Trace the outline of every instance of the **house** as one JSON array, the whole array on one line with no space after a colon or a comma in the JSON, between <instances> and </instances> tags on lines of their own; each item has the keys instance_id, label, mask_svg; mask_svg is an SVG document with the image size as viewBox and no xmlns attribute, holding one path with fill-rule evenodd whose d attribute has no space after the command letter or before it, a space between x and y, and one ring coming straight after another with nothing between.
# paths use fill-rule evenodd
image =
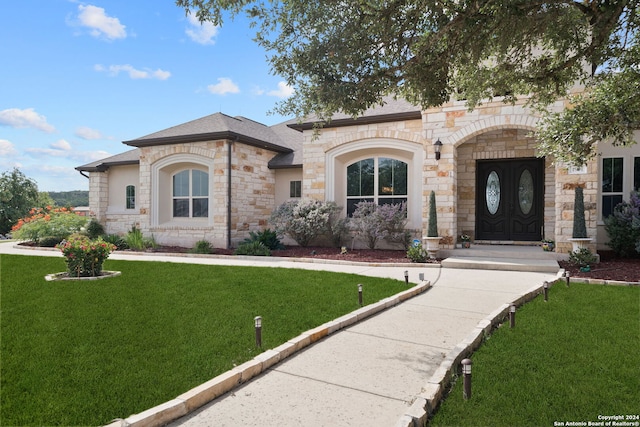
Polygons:
<instances>
[{"instance_id":1,"label":"house","mask_svg":"<svg viewBox=\"0 0 640 427\"><path fill-rule=\"evenodd\" d=\"M362 199L381 203L407 202L408 227L425 236L429 193L436 192L439 232L443 248L453 248L458 235L470 234L476 242L533 244L544 238L557 241L557 252L570 252L575 186L583 186L590 249L606 249L607 237L602 220L618 202L628 198L632 189L640 187L640 145L622 148L606 143L599 144L597 157L580 170L557 163L551 158L539 157L533 136L539 118L520 101L516 105L506 104L498 97L469 112L462 101L452 101L440 107L424 110L404 100L388 98L385 105L368 110L356 119L339 114L318 131L313 120L302 122L293 120L269 127L243 117L230 117L220 112L123 143L134 148L127 152L75 168L90 179L90 209L109 233L126 233L134 224L161 244L187 246L205 238L216 247L234 247L252 231L267 228L270 214L282 202L302 197L338 202L348 216ZM565 101L559 100L553 107L556 111L565 108Z\"/></svg>"}]
</instances>

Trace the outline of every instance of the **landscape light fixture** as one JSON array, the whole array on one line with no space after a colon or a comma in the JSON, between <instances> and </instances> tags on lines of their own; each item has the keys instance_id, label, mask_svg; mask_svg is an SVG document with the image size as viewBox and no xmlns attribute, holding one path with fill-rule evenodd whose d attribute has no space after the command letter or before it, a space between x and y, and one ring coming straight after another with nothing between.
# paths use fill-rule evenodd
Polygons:
<instances>
[{"instance_id":1,"label":"landscape light fixture","mask_svg":"<svg viewBox=\"0 0 640 427\"><path fill-rule=\"evenodd\" d=\"M462 366L463 380L463 396L465 400L471 399L471 369L472 361L468 358L461 361Z\"/></svg>"},{"instance_id":2,"label":"landscape light fixture","mask_svg":"<svg viewBox=\"0 0 640 427\"><path fill-rule=\"evenodd\" d=\"M440 140L439 137L434 144L435 155L435 159L438 160L440 160L441 156L441 151L443 144Z\"/></svg>"},{"instance_id":3,"label":"landscape light fixture","mask_svg":"<svg viewBox=\"0 0 640 427\"><path fill-rule=\"evenodd\" d=\"M262 335L261 331L262 327L262 317L257 315L254 319L255 330L256 344L257 348L262 346Z\"/></svg>"},{"instance_id":4,"label":"landscape light fixture","mask_svg":"<svg viewBox=\"0 0 640 427\"><path fill-rule=\"evenodd\" d=\"M362 306L363 306L363 296L362 294L363 286L362 284L358 284L358 297L359 305Z\"/></svg>"},{"instance_id":5,"label":"landscape light fixture","mask_svg":"<svg viewBox=\"0 0 640 427\"><path fill-rule=\"evenodd\" d=\"M570 273L571 272L567 271L565 273L566 282L566 286L569 287L570 287Z\"/></svg>"},{"instance_id":6,"label":"landscape light fixture","mask_svg":"<svg viewBox=\"0 0 640 427\"><path fill-rule=\"evenodd\" d=\"M548 300L548 295L549 283L548 281L544 281L543 286L544 297L544 301L547 302Z\"/></svg>"},{"instance_id":7,"label":"landscape light fixture","mask_svg":"<svg viewBox=\"0 0 640 427\"><path fill-rule=\"evenodd\" d=\"M515 322L516 306L511 304L509 312L510 324L510 328L514 328L515 326Z\"/></svg>"},{"instance_id":8,"label":"landscape light fixture","mask_svg":"<svg viewBox=\"0 0 640 427\"><path fill-rule=\"evenodd\" d=\"M404 273L405 283L408 284L409 282L409 274L408 270L405 270Z\"/></svg>"}]
</instances>

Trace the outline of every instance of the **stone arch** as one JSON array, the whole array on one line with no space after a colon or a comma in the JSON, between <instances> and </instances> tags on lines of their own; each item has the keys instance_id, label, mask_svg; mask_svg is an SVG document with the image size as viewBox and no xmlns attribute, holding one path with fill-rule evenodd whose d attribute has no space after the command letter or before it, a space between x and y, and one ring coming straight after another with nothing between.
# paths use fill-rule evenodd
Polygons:
<instances>
[{"instance_id":1,"label":"stone arch","mask_svg":"<svg viewBox=\"0 0 640 427\"><path fill-rule=\"evenodd\" d=\"M443 137L443 144L451 144L456 148L463 144L473 137L490 131L502 129L515 129L536 130L539 118L531 115L521 114L512 114L510 115L491 116L485 119L476 121L460 129L447 137Z\"/></svg>"}]
</instances>

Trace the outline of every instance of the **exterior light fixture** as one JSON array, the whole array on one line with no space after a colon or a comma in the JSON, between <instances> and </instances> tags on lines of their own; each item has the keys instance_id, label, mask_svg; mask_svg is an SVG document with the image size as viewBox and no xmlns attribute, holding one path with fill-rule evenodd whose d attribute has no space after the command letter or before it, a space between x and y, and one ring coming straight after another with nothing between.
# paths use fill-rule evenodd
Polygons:
<instances>
[{"instance_id":1,"label":"exterior light fixture","mask_svg":"<svg viewBox=\"0 0 640 427\"><path fill-rule=\"evenodd\" d=\"M419 273L419 280L420 282L424 281L424 273Z\"/></svg>"},{"instance_id":2,"label":"exterior light fixture","mask_svg":"<svg viewBox=\"0 0 640 427\"><path fill-rule=\"evenodd\" d=\"M565 272L566 282L566 286L569 287L570 287L570 272L568 271Z\"/></svg>"},{"instance_id":3,"label":"exterior light fixture","mask_svg":"<svg viewBox=\"0 0 640 427\"><path fill-rule=\"evenodd\" d=\"M548 295L549 283L548 281L544 281L543 286L544 297L544 301L547 302L548 300Z\"/></svg>"},{"instance_id":4,"label":"exterior light fixture","mask_svg":"<svg viewBox=\"0 0 640 427\"><path fill-rule=\"evenodd\" d=\"M404 273L405 283L408 284L409 282L409 274L408 270L405 270Z\"/></svg>"},{"instance_id":5,"label":"exterior light fixture","mask_svg":"<svg viewBox=\"0 0 640 427\"><path fill-rule=\"evenodd\" d=\"M256 346L258 347L262 347L262 330L261 332L262 326L262 317L257 315L254 319L255 332L256 342Z\"/></svg>"},{"instance_id":6,"label":"exterior light fixture","mask_svg":"<svg viewBox=\"0 0 640 427\"><path fill-rule=\"evenodd\" d=\"M468 358L461 361L462 366L463 380L463 396L465 400L471 399L471 369L472 361Z\"/></svg>"},{"instance_id":7,"label":"exterior light fixture","mask_svg":"<svg viewBox=\"0 0 640 427\"><path fill-rule=\"evenodd\" d=\"M363 293L362 295L363 286L362 284L358 284L358 297L359 305L362 306L363 306Z\"/></svg>"},{"instance_id":8,"label":"exterior light fixture","mask_svg":"<svg viewBox=\"0 0 640 427\"><path fill-rule=\"evenodd\" d=\"M440 160L441 156L441 151L443 144L440 140L439 137L434 144L435 155L435 159L438 160Z\"/></svg>"},{"instance_id":9,"label":"exterior light fixture","mask_svg":"<svg viewBox=\"0 0 640 427\"><path fill-rule=\"evenodd\" d=\"M510 323L510 327L513 328L515 327L515 322L516 306L511 304L509 312Z\"/></svg>"}]
</instances>

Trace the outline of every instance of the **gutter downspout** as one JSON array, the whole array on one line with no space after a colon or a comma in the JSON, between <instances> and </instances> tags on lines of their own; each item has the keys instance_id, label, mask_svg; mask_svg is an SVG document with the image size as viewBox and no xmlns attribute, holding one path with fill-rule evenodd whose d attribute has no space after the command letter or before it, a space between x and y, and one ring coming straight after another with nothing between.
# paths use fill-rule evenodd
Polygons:
<instances>
[{"instance_id":1,"label":"gutter downspout","mask_svg":"<svg viewBox=\"0 0 640 427\"><path fill-rule=\"evenodd\" d=\"M238 138L237 136L232 140L228 140L228 156L227 169L228 173L227 194L227 249L231 249L231 235L232 223L231 219L232 209L232 147L234 142L237 142Z\"/></svg>"},{"instance_id":2,"label":"gutter downspout","mask_svg":"<svg viewBox=\"0 0 640 427\"><path fill-rule=\"evenodd\" d=\"M90 178L89 176L84 174L83 171L79 171L80 175L84 176L85 178L90 179Z\"/></svg>"}]
</instances>

